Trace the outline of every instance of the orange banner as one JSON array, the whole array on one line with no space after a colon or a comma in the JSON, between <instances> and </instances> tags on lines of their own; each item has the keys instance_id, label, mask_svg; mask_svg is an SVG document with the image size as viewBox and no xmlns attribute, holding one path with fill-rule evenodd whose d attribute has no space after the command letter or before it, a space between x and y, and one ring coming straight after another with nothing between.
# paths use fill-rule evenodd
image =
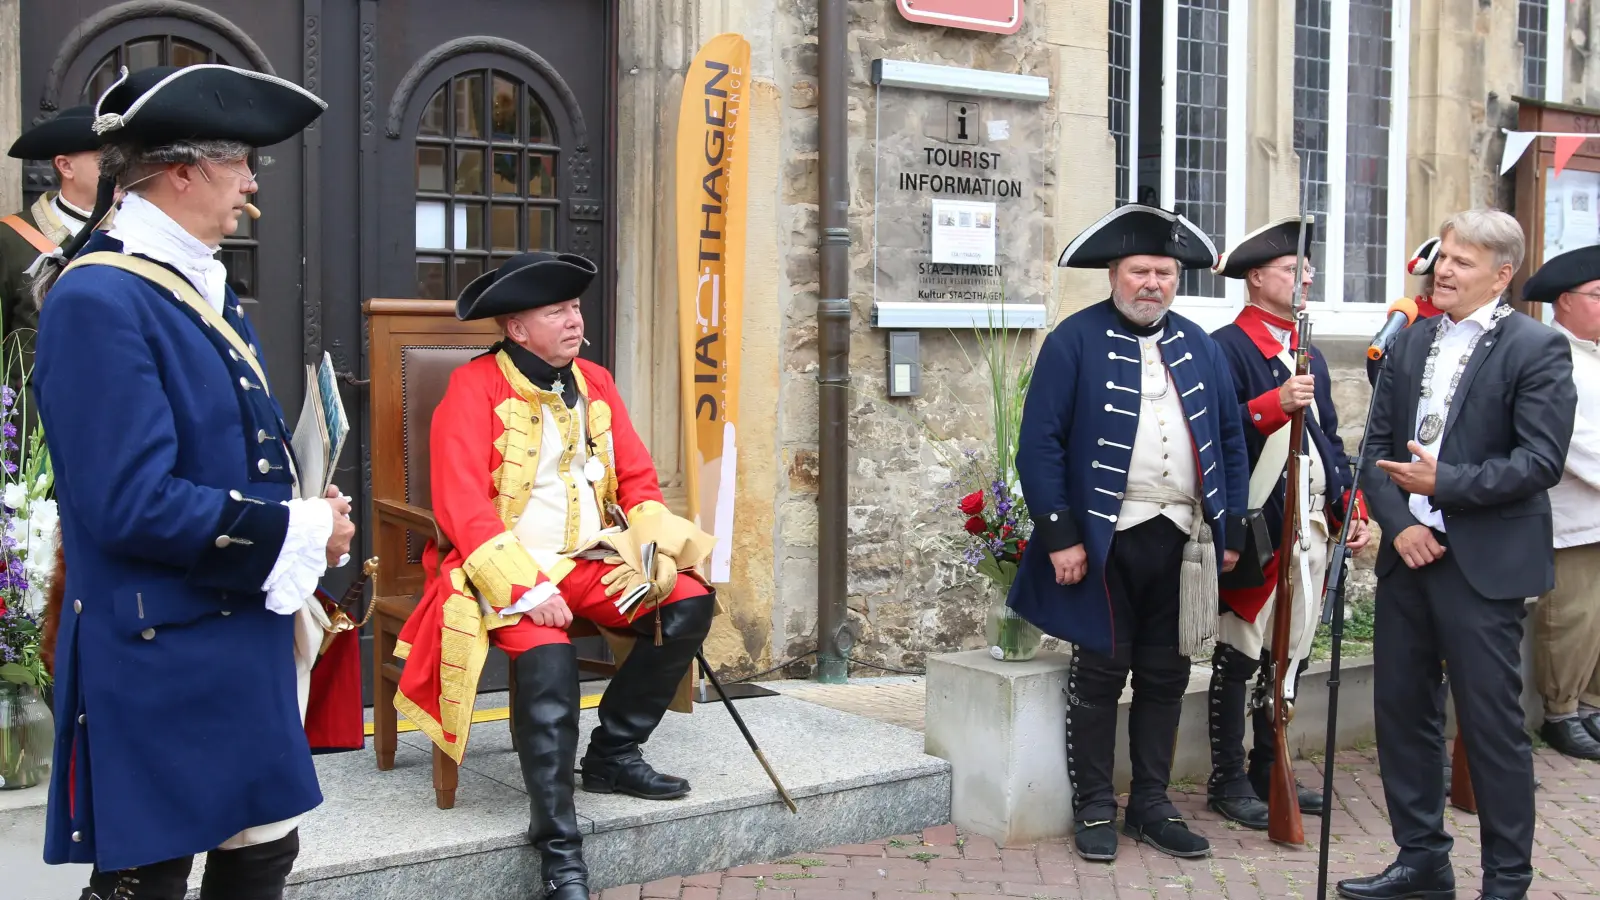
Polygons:
<instances>
[{"instance_id":1,"label":"orange banner","mask_svg":"<svg viewBox=\"0 0 1600 900\"><path fill-rule=\"evenodd\" d=\"M1585 142L1587 138L1580 136L1561 136L1554 139L1554 175L1559 176L1571 158Z\"/></svg>"},{"instance_id":2,"label":"orange banner","mask_svg":"<svg viewBox=\"0 0 1600 900\"><path fill-rule=\"evenodd\" d=\"M750 50L748 42L738 34L721 34L708 41L696 55L685 77L677 135L676 192L682 408L687 417L685 468L690 518L717 539L706 574L713 583L726 583L730 577L737 457L738 393L745 241L746 168L741 124L748 80Z\"/></svg>"}]
</instances>

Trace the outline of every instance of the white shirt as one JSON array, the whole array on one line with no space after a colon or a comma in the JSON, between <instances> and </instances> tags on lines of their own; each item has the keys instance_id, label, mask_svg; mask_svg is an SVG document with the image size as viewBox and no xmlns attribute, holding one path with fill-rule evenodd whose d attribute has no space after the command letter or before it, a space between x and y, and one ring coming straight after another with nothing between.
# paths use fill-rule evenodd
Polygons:
<instances>
[{"instance_id":1,"label":"white shirt","mask_svg":"<svg viewBox=\"0 0 1600 900\"><path fill-rule=\"evenodd\" d=\"M52 205L63 226L69 230L73 236L77 235L86 224L91 212L85 210L81 210L57 193L51 199Z\"/></svg>"},{"instance_id":2,"label":"white shirt","mask_svg":"<svg viewBox=\"0 0 1600 900\"><path fill-rule=\"evenodd\" d=\"M1395 441L1417 439L1417 431L1427 414L1434 413L1448 421L1445 403L1452 379L1461 368L1464 356L1474 335L1485 332L1495 326L1492 317L1499 304L1495 301L1490 301L1462 321L1456 322L1447 315L1439 316L1439 328L1443 335L1439 344L1439 352L1430 382L1431 396L1419 398L1416 418L1411 435L1395 435ZM1446 531L1443 513L1431 507L1432 497L1414 494L1409 496L1408 508L1417 522L1442 532ZM1442 435L1431 445L1424 445L1436 458L1442 443ZM1452 402L1452 406L1463 401L1464 397L1459 394ZM1412 453L1411 462L1421 458Z\"/></svg>"},{"instance_id":3,"label":"white shirt","mask_svg":"<svg viewBox=\"0 0 1600 900\"><path fill-rule=\"evenodd\" d=\"M1186 416L1177 389L1163 360L1158 342L1165 331L1139 338L1141 358L1141 396L1139 420L1127 478L1128 487L1160 487L1180 491L1191 497L1199 498L1199 481L1196 470L1196 455ZM1192 526L1193 509L1189 506L1123 500L1115 530L1125 530L1164 514L1185 534ZM1164 391L1163 395L1153 400L1150 396Z\"/></svg>"},{"instance_id":4,"label":"white shirt","mask_svg":"<svg viewBox=\"0 0 1600 900\"><path fill-rule=\"evenodd\" d=\"M1323 461L1314 444L1306 448L1306 457L1308 461L1308 476L1313 518L1325 521L1327 481ZM1279 327L1269 322L1263 322L1268 331L1278 342L1283 349L1285 355L1289 357L1291 344L1291 330ZM1321 422L1315 401L1306 408L1312 422ZM1287 480L1287 468L1281 478ZM1292 364L1289 368L1291 375L1294 370ZM1292 362L1292 356L1285 362Z\"/></svg>"},{"instance_id":5,"label":"white shirt","mask_svg":"<svg viewBox=\"0 0 1600 900\"><path fill-rule=\"evenodd\" d=\"M1552 327L1567 337L1571 345L1574 382L1577 394L1577 407L1573 432L1562 478L1549 492L1554 521L1554 547L1561 548L1600 542L1600 343L1580 339L1556 321Z\"/></svg>"}]
</instances>

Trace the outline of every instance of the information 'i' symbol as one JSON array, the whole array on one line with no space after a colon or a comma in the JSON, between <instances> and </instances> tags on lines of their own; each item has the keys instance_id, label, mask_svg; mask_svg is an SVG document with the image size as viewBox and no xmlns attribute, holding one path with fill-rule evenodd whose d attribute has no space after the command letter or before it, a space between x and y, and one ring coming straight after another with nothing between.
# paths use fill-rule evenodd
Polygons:
<instances>
[{"instance_id":1,"label":"information 'i' symbol","mask_svg":"<svg viewBox=\"0 0 1600 900\"><path fill-rule=\"evenodd\" d=\"M957 141L966 141L970 140L967 133L967 107L964 105L958 107L957 121L958 125L958 130Z\"/></svg>"}]
</instances>

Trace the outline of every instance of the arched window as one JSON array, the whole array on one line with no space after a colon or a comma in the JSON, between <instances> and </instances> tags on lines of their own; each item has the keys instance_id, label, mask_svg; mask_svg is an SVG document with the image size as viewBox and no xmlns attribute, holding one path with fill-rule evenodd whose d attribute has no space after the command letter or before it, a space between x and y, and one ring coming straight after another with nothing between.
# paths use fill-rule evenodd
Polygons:
<instances>
[{"instance_id":1,"label":"arched window","mask_svg":"<svg viewBox=\"0 0 1600 900\"><path fill-rule=\"evenodd\" d=\"M161 65L182 66L211 63L230 65L226 58L200 43L170 35L148 35L121 43L104 55L91 71L81 95L81 103L92 104L117 80L120 67L127 66L130 72ZM241 214L235 235L224 239L219 258L228 270L228 284L242 301L254 299L256 286L258 243L253 220ZM248 166L260 176L256 155L252 152Z\"/></svg>"},{"instance_id":2,"label":"arched window","mask_svg":"<svg viewBox=\"0 0 1600 900\"><path fill-rule=\"evenodd\" d=\"M416 137L416 296L426 299L452 299L474 278L517 253L529 250L553 250L557 247L559 142L552 117L535 92L513 75L489 68L459 73L436 91L423 109Z\"/></svg>"}]
</instances>

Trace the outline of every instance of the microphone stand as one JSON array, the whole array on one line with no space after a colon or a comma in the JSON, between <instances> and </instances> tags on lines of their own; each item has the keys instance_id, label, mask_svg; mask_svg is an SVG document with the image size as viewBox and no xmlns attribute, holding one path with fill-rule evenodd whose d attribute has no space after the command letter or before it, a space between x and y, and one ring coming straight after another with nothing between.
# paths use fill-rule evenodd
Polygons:
<instances>
[{"instance_id":1,"label":"microphone stand","mask_svg":"<svg viewBox=\"0 0 1600 900\"><path fill-rule=\"evenodd\" d=\"M1353 479L1338 542L1331 554L1324 592L1321 623L1329 626L1331 642L1331 667L1328 678L1328 704L1323 781L1324 809L1321 817L1318 868L1317 900L1326 900L1334 791L1333 781L1342 641L1344 629L1344 600L1352 554L1348 546L1351 526L1355 518L1355 501L1366 462L1365 449L1370 430L1381 377L1389 357L1387 348L1378 361L1378 375L1373 384L1358 452L1353 462Z\"/></svg>"}]
</instances>

